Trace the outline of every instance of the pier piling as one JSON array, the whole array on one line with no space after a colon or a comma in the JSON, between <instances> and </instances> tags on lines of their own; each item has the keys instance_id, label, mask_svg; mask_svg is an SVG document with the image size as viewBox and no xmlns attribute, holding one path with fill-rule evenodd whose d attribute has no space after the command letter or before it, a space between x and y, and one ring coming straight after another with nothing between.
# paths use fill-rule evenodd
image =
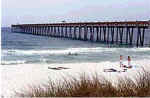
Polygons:
<instances>
[{"instance_id":1,"label":"pier piling","mask_svg":"<svg viewBox=\"0 0 150 98\"><path fill-rule=\"evenodd\" d=\"M66 38L78 40L88 41L88 40L92 42L103 42L107 44L122 44L124 43L128 45L133 45L134 43L137 47L146 45L145 44L145 34L147 33L146 30L150 28L150 22L148 21L129 21L125 22L96 22L78 23L63 23L45 24L26 24L12 25L11 31L13 32L17 32L30 33L34 35L48 36L53 37ZM148 33L150 33L149 31Z\"/></svg>"}]
</instances>

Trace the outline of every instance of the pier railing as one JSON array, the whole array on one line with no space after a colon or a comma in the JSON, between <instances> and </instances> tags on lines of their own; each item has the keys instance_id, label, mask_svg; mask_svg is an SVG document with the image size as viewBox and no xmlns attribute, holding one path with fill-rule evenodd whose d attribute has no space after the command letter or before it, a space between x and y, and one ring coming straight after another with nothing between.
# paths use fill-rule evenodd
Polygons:
<instances>
[{"instance_id":1,"label":"pier railing","mask_svg":"<svg viewBox=\"0 0 150 98\"><path fill-rule=\"evenodd\" d=\"M87 41L87 40L95 42L103 42L107 44L124 44L131 45L136 44L136 46L143 46L146 44L150 44L150 40L149 42L145 42L145 38L150 39L150 21L130 21L126 22L94 22L76 23L61 23L43 24L26 24L12 25L12 32L16 32L31 33L34 35L39 35L55 37L66 38L74 39L79 40Z\"/></svg>"}]
</instances>

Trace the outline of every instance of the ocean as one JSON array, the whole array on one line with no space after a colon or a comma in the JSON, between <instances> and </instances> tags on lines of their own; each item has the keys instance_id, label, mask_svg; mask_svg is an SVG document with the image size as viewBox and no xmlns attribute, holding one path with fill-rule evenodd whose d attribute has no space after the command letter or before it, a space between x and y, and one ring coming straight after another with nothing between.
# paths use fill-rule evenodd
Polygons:
<instances>
[{"instance_id":1,"label":"ocean","mask_svg":"<svg viewBox=\"0 0 150 98\"><path fill-rule=\"evenodd\" d=\"M40 64L44 63L48 64L57 63L70 63L89 62L94 62L94 63L98 62L109 61L113 62L118 60L119 55L127 56L129 55L135 59L137 60L139 59L150 58L150 52L148 47L142 48L135 48L137 47L128 48L125 46L120 46L113 45L109 46L102 43L95 43L75 40L71 40L63 38L55 38L43 36L37 36L29 34L17 33L12 33L10 29L11 28L2 28L2 65L6 65L23 64Z\"/></svg>"},{"instance_id":2,"label":"ocean","mask_svg":"<svg viewBox=\"0 0 150 98\"><path fill-rule=\"evenodd\" d=\"M103 75L112 80L112 81L116 81L116 78L123 75L131 76L136 74L141 68L147 66L146 69L150 69L150 47L144 47L138 48L133 46L133 47L114 45L108 45L101 43L92 42L86 41L72 40L64 38L55 38L43 36L39 36L28 34L19 33L15 33L11 32L10 28L2 28L2 35L1 33L2 45L1 61L2 69L2 94L7 97L14 96L14 91L19 91L23 89L28 88L28 85L39 85L49 80L49 78L53 80L59 80L63 77L67 78L71 76L77 76L81 73L85 72L89 74L97 72L98 74ZM115 68L120 70L119 63L119 59L120 55L123 55L123 63L127 65L127 56L131 56L131 64L137 66L131 69L124 73L106 73L102 70L109 68ZM65 67L70 69L62 70L52 70L47 68L49 67Z\"/></svg>"}]
</instances>

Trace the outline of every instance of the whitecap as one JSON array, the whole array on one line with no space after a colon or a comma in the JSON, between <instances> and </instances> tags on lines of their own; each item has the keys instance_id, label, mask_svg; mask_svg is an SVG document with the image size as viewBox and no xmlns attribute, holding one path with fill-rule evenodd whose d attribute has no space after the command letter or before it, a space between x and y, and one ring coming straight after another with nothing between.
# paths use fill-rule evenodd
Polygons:
<instances>
[{"instance_id":1,"label":"whitecap","mask_svg":"<svg viewBox=\"0 0 150 98\"><path fill-rule=\"evenodd\" d=\"M70 53L74 54L83 53L89 53L87 52L91 53L95 53L99 52L97 53L106 52L110 52L123 51L121 52L125 51L129 51L132 52L130 51L137 52L145 52L150 51L150 48L126 48L128 49L124 48L110 48L98 47L92 48L88 47L90 48L70 48L59 50L54 50L56 49L51 50L47 49L48 50L3 50L2 53L4 55L10 54L14 55L12 54L19 55L39 55L48 54L52 55L50 54L54 55L52 54L61 55Z\"/></svg>"},{"instance_id":2,"label":"whitecap","mask_svg":"<svg viewBox=\"0 0 150 98\"><path fill-rule=\"evenodd\" d=\"M1 61L1 64L3 65L7 65L20 64L25 64L27 62L23 60L18 60L16 61Z\"/></svg>"}]
</instances>

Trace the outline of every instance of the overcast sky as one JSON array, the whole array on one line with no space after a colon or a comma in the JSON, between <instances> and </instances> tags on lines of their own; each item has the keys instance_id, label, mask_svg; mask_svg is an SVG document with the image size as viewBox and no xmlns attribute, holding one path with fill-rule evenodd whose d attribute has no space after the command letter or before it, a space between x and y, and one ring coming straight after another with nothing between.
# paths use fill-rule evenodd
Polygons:
<instances>
[{"instance_id":1,"label":"overcast sky","mask_svg":"<svg viewBox=\"0 0 150 98\"><path fill-rule=\"evenodd\" d=\"M135 20L150 20L150 0L2 0L2 26L10 26L11 24L24 23L46 23L59 22L63 20L65 20L71 22L77 22L82 21L80 22L89 21L116 21Z\"/></svg>"}]
</instances>

